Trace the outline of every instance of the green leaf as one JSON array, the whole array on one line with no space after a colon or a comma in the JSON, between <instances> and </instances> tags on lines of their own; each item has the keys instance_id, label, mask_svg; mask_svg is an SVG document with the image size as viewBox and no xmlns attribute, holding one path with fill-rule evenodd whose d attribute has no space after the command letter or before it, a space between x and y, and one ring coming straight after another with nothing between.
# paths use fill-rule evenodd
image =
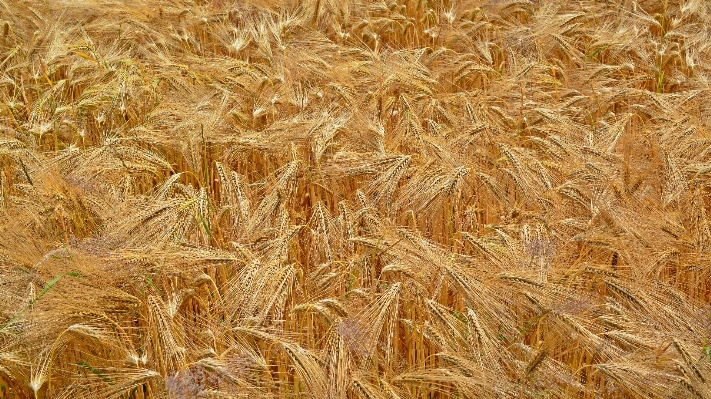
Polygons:
<instances>
[{"instance_id":1,"label":"green leaf","mask_svg":"<svg viewBox=\"0 0 711 399\"><path fill-rule=\"evenodd\" d=\"M78 278L82 277L80 273L76 272L69 272L58 276L53 279L48 283L45 286L39 294L28 304L19 312L4 324L0 327L0 331L3 331L5 329L20 317L23 313L29 309L38 301L63 277L68 276Z\"/></svg>"},{"instance_id":2,"label":"green leaf","mask_svg":"<svg viewBox=\"0 0 711 399\"><path fill-rule=\"evenodd\" d=\"M80 361L75 364L78 366L88 370L99 377L103 380L110 385L115 385L115 383L109 378L98 370L94 368L90 365L83 361Z\"/></svg>"}]
</instances>

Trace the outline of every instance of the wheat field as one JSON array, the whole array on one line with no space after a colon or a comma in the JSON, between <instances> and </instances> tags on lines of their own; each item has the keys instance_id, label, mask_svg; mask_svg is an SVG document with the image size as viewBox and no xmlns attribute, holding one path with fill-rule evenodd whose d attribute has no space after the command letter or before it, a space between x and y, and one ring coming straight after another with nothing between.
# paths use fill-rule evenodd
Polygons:
<instances>
[{"instance_id":1,"label":"wheat field","mask_svg":"<svg viewBox=\"0 0 711 399\"><path fill-rule=\"evenodd\" d=\"M0 398L66 399L313 398L354 399L485 398L711 398L711 2L699 0L0 0Z\"/></svg>"}]
</instances>

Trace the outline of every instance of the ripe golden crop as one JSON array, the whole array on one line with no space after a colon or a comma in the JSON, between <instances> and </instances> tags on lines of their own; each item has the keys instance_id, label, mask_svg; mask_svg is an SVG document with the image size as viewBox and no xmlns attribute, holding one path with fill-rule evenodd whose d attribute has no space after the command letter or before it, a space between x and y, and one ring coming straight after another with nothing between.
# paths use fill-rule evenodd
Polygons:
<instances>
[{"instance_id":1,"label":"ripe golden crop","mask_svg":"<svg viewBox=\"0 0 711 399\"><path fill-rule=\"evenodd\" d=\"M495 0L0 0L0 398L266 398L401 399L434 398L710 398L711 374L711 3L703 0Z\"/></svg>"}]
</instances>

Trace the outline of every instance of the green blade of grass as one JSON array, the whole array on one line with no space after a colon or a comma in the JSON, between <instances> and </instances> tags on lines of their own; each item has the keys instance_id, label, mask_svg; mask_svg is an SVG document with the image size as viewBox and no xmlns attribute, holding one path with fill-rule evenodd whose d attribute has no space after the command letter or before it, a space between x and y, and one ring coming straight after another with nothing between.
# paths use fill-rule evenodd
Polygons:
<instances>
[{"instance_id":1,"label":"green blade of grass","mask_svg":"<svg viewBox=\"0 0 711 399\"><path fill-rule=\"evenodd\" d=\"M108 384L111 385L115 385L115 382L114 382L108 377L104 374L87 363L83 361L80 361L75 364L91 372L100 378Z\"/></svg>"},{"instance_id":2,"label":"green blade of grass","mask_svg":"<svg viewBox=\"0 0 711 399\"><path fill-rule=\"evenodd\" d=\"M80 273L73 272L69 272L58 276L53 279L48 283L45 286L39 294L28 304L19 312L4 324L0 327L0 331L4 330L15 321L26 311L30 308L38 301L51 289L58 283L61 278L68 276L77 278L82 277Z\"/></svg>"}]
</instances>

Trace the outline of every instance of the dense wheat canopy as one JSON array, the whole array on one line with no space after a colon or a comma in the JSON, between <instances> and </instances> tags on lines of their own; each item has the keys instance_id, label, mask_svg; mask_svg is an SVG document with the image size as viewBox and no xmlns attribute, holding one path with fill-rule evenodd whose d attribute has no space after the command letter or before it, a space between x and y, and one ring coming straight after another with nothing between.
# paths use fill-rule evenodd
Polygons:
<instances>
[{"instance_id":1,"label":"dense wheat canopy","mask_svg":"<svg viewBox=\"0 0 711 399\"><path fill-rule=\"evenodd\" d=\"M316 399L519 398L711 398L711 2L699 0L0 0L0 398L312 398Z\"/></svg>"}]
</instances>

